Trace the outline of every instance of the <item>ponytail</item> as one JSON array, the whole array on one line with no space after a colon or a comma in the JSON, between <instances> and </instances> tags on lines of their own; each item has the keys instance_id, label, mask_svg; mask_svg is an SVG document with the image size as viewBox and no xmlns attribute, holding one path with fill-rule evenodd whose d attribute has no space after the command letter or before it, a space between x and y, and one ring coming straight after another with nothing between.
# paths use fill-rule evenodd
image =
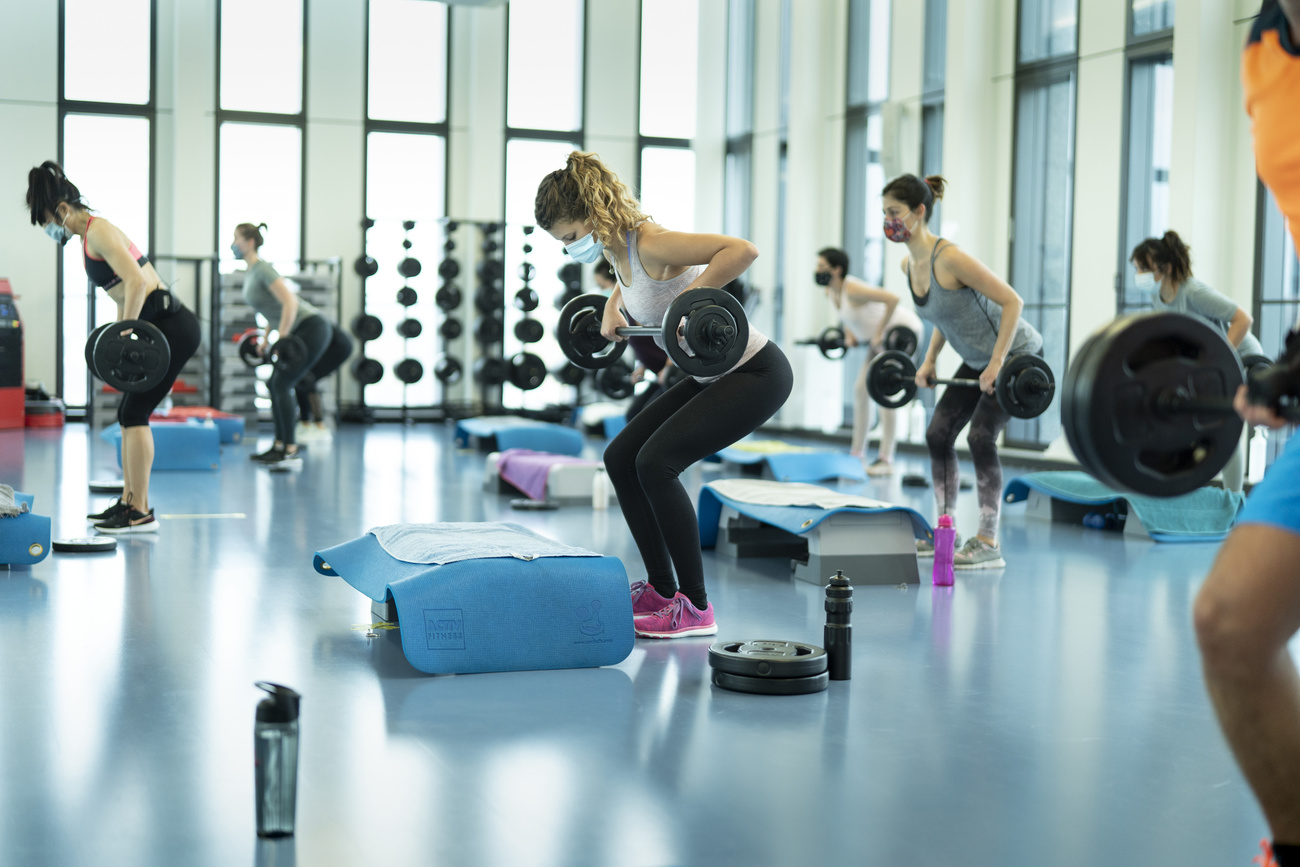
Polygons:
<instances>
[{"instance_id":1,"label":"ponytail","mask_svg":"<svg viewBox=\"0 0 1300 867\"><path fill-rule=\"evenodd\" d=\"M252 241L257 250L264 244L264 239L260 230L269 228L264 222L255 225L250 223L242 223L237 225L235 231L241 237Z\"/></svg>"},{"instance_id":2,"label":"ponytail","mask_svg":"<svg viewBox=\"0 0 1300 867\"><path fill-rule=\"evenodd\" d=\"M56 162L49 160L31 169L28 176L28 186L25 200L30 212L31 225L40 225L46 222L46 214L55 215L59 204L66 203L75 208L89 211L89 207L78 188L66 177L61 166Z\"/></svg>"},{"instance_id":3,"label":"ponytail","mask_svg":"<svg viewBox=\"0 0 1300 867\"><path fill-rule=\"evenodd\" d=\"M882 191L882 195L888 195L907 205L910 210L915 210L922 205L926 206L924 219L927 224L933 213L935 201L942 199L946 188L946 181L941 175L931 175L922 179L912 174L905 174L888 183Z\"/></svg>"},{"instance_id":4,"label":"ponytail","mask_svg":"<svg viewBox=\"0 0 1300 867\"><path fill-rule=\"evenodd\" d=\"M535 220L543 230L548 230L557 222L573 220L592 223L595 238L606 246L614 243L623 233L649 217L641 211L640 204L615 173L605 167L596 154L574 151L570 153L564 169L554 171L545 176L539 186L535 201Z\"/></svg>"},{"instance_id":5,"label":"ponytail","mask_svg":"<svg viewBox=\"0 0 1300 867\"><path fill-rule=\"evenodd\" d=\"M1190 257L1190 249L1175 231L1169 230L1160 238L1150 237L1139 243L1132 252L1130 260L1145 271L1164 270L1175 285L1180 285L1192 276Z\"/></svg>"}]
</instances>

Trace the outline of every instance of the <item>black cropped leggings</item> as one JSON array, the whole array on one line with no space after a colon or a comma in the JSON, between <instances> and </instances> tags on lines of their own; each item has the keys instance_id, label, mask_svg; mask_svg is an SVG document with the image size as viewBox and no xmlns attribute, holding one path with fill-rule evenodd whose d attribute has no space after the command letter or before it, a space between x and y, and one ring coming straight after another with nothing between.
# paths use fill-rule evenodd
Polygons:
<instances>
[{"instance_id":1,"label":"black cropped leggings","mask_svg":"<svg viewBox=\"0 0 1300 867\"><path fill-rule=\"evenodd\" d=\"M984 393L979 388L966 386L948 386L936 404L926 437L932 468L937 515L952 514L955 508L959 489L959 470L955 444L960 431L970 422L967 438L975 470L977 499L979 506L979 535L996 540L1001 506L1002 471L996 441L1011 417L999 405L995 396ZM963 363L952 378L977 380L981 371Z\"/></svg>"},{"instance_id":2,"label":"black cropped leggings","mask_svg":"<svg viewBox=\"0 0 1300 867\"><path fill-rule=\"evenodd\" d=\"M647 571L647 580L663 596L670 599L678 589L698 608L707 607L698 524L693 503L678 477L691 465L753 432L782 406L792 390L793 377L789 363L777 345L771 341L741 367L711 383L703 385L690 377L676 384L638 413L607 447L603 461Z\"/></svg>"},{"instance_id":3,"label":"black cropped leggings","mask_svg":"<svg viewBox=\"0 0 1300 867\"><path fill-rule=\"evenodd\" d=\"M272 406L272 414L276 440L287 445L294 444L297 404L292 392L298 381L307 374L329 345L334 326L321 315L313 315L299 321L292 330L292 334L302 340L306 347L306 354L301 364L291 369L283 370L275 369L268 382Z\"/></svg>"},{"instance_id":4,"label":"black cropped leggings","mask_svg":"<svg viewBox=\"0 0 1300 867\"><path fill-rule=\"evenodd\" d=\"M195 314L182 305L165 315L158 311L159 303L154 297L164 290L154 290L146 300L140 318L157 326L167 340L170 353L170 361L166 374L158 385L147 391L124 394L118 408L117 419L122 428L148 425L150 416L170 391L182 368L197 351L201 343L201 326Z\"/></svg>"},{"instance_id":5,"label":"black cropped leggings","mask_svg":"<svg viewBox=\"0 0 1300 867\"><path fill-rule=\"evenodd\" d=\"M326 378L341 366L350 356L353 350L353 342L342 328L331 324L332 337L324 352L307 373L298 381L294 387L299 409L299 416L302 421L322 421L318 414L319 402L314 408L310 397L317 392L316 386L319 380Z\"/></svg>"}]
</instances>

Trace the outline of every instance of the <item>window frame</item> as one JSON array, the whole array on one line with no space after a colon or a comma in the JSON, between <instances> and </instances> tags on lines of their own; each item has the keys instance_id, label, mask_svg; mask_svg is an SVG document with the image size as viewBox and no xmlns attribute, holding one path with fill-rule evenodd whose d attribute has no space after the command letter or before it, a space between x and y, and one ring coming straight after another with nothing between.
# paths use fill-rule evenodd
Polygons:
<instances>
[{"instance_id":1,"label":"window frame","mask_svg":"<svg viewBox=\"0 0 1300 867\"><path fill-rule=\"evenodd\" d=\"M57 111L56 154L61 166L65 158L65 125L68 114L82 114L142 118L148 121L150 154L148 177L149 222L146 241L151 256L155 253L157 197L157 122L158 90L158 0L150 0L150 19L149 100L142 104L73 100L66 99L66 31L67 19L66 0L59 0L57 13L58 23L57 56ZM64 282L63 251L61 246L56 253L56 322L60 323L56 330L55 349L56 356L55 377L57 394L65 394L64 342ZM69 418L86 418L93 412L91 374L87 370L87 401L84 405L67 407ZM88 320L87 333L95 327L96 289L87 277Z\"/></svg>"},{"instance_id":2,"label":"window frame","mask_svg":"<svg viewBox=\"0 0 1300 867\"><path fill-rule=\"evenodd\" d=\"M1300 322L1300 290L1295 299L1265 300L1265 280L1279 275L1277 271L1285 268L1285 255L1288 245L1289 228L1285 216L1281 215L1271 198L1271 194L1263 182L1256 179L1256 223L1254 261L1254 275L1251 312L1253 319L1252 331L1261 341L1265 353L1272 351L1280 355L1285 346L1271 347L1263 339L1264 330L1262 326L1267 308L1284 308L1289 305L1297 309L1290 322L1283 321L1280 331L1282 337ZM1268 440L1266 466L1270 466L1281 455L1295 430L1289 426L1267 432ZM1295 279L1300 280L1300 258L1293 256L1292 266Z\"/></svg>"},{"instance_id":3,"label":"window frame","mask_svg":"<svg viewBox=\"0 0 1300 867\"><path fill-rule=\"evenodd\" d=\"M726 44L727 48L723 106L725 147L723 169L723 231L730 233L733 228L740 229L733 234L746 239L752 232L753 154L754 132L754 66L756 62L756 31L757 7L756 0L727 0ZM746 32L740 37L746 46L748 63L745 69L746 79L741 90L733 91L731 82L734 17L734 12L740 5L747 8ZM729 213L729 207L733 191L729 188L733 180L726 166L734 157L748 169L744 174L743 184L741 213ZM732 94L741 93L740 99L744 101L746 124L743 130L735 131L731 130Z\"/></svg>"},{"instance_id":4,"label":"window frame","mask_svg":"<svg viewBox=\"0 0 1300 867\"><path fill-rule=\"evenodd\" d=\"M635 67L637 140L635 174L637 180L635 191L639 200L642 194L642 183L645 149L652 148L694 150L694 141L690 138L650 136L642 134L641 119L642 85L641 69L642 65L645 0L637 0L637 61ZM585 51L584 54L584 93L586 84L585 75ZM697 67L697 89L698 87L698 65ZM585 130L585 111L583 126Z\"/></svg>"},{"instance_id":5,"label":"window frame","mask_svg":"<svg viewBox=\"0 0 1300 867\"><path fill-rule=\"evenodd\" d=\"M863 152L866 157L860 168L863 174L872 162L880 163L880 151L871 151L869 131L872 118L879 116L882 123L884 107L889 101L892 82L887 77L882 100L870 101L871 86L870 71L871 21L874 4L885 0L858 0L862 5L866 20L866 38L861 41L864 53L863 64L866 68L866 100L859 103L850 102L853 86L854 27L851 20L846 19L845 109L844 172L846 194L841 217L841 228L844 249L850 255L850 262L858 261L861 278L870 282L881 282L884 276L867 274L865 270L865 243L867 224L865 202L855 200L851 191L859 186L848 181L858 176L854 166L852 141L855 135L861 135L863 140ZM855 4L854 0L849 0L847 15L852 17ZM888 77L888 62L885 70ZM850 242L850 238L860 239Z\"/></svg>"},{"instance_id":6,"label":"window frame","mask_svg":"<svg viewBox=\"0 0 1300 867\"><path fill-rule=\"evenodd\" d=\"M1134 0L1126 0L1126 44L1130 49L1150 43L1157 43L1166 41L1170 43L1170 52L1172 52L1172 42L1174 30L1174 25L1158 30L1143 34L1136 34L1134 26L1135 22ZM1175 1L1175 12L1176 14L1176 0Z\"/></svg>"}]
</instances>

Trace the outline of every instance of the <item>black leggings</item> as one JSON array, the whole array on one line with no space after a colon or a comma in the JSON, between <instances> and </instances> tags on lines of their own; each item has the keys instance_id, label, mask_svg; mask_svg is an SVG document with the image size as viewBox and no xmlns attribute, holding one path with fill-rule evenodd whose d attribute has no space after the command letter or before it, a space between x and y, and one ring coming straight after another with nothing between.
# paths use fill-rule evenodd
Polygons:
<instances>
[{"instance_id":1,"label":"black leggings","mask_svg":"<svg viewBox=\"0 0 1300 867\"><path fill-rule=\"evenodd\" d=\"M999 405L995 396L987 394L975 387L948 386L937 403L925 436L931 460L937 515L953 514L959 490L959 470L955 444L961 429L971 423L967 439L975 469L977 498L979 506L979 534L991 539L997 538L1001 501L1002 473L996 440L1011 417ZM980 372L963 362L952 378L978 379Z\"/></svg>"},{"instance_id":2,"label":"black leggings","mask_svg":"<svg viewBox=\"0 0 1300 867\"><path fill-rule=\"evenodd\" d=\"M697 608L707 607L698 524L693 503L678 478L686 468L754 431L783 405L792 388L793 376L787 359L775 343L769 342L744 365L710 384L702 384L690 377L678 383L638 413L606 448L604 461L622 510L644 562L648 580L662 596L670 599L679 588Z\"/></svg>"},{"instance_id":3,"label":"black leggings","mask_svg":"<svg viewBox=\"0 0 1300 867\"><path fill-rule=\"evenodd\" d=\"M323 421L319 413L319 404L313 407L311 398L316 392L317 383L331 374L349 358L353 350L353 343L345 331L339 327L331 324L332 337L324 352L313 366L298 382L294 388L299 408L300 418L305 421L309 420L318 422Z\"/></svg>"},{"instance_id":4,"label":"black leggings","mask_svg":"<svg viewBox=\"0 0 1300 867\"><path fill-rule=\"evenodd\" d=\"M295 442L294 429L297 404L292 395L292 390L300 379L311 369L329 345L333 328L330 322L321 315L313 315L299 321L292 330L292 334L304 342L306 351L303 361L295 367L285 370L275 369L268 382L276 440L287 445Z\"/></svg>"},{"instance_id":5,"label":"black leggings","mask_svg":"<svg viewBox=\"0 0 1300 867\"><path fill-rule=\"evenodd\" d=\"M154 324L162 332L168 343L170 362L166 374L160 383L148 391L124 394L118 408L117 419L122 428L148 425L150 416L170 391L182 368L197 351L201 342L201 325L192 311L177 302L175 310L163 314L158 310L162 305L161 293L169 290L154 290L146 299L139 318Z\"/></svg>"}]
</instances>

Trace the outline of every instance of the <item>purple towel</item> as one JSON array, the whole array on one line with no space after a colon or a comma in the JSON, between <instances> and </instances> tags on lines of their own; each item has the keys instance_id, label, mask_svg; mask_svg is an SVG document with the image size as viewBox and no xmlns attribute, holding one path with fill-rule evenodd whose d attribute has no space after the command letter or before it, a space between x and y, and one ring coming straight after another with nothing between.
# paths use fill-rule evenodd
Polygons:
<instances>
[{"instance_id":1,"label":"purple towel","mask_svg":"<svg viewBox=\"0 0 1300 867\"><path fill-rule=\"evenodd\" d=\"M550 467L557 464L571 464L598 465L598 462L588 459L534 451L526 449L509 449L501 453L498 462L498 472L500 477L524 493L530 499L544 501L547 477Z\"/></svg>"}]
</instances>

